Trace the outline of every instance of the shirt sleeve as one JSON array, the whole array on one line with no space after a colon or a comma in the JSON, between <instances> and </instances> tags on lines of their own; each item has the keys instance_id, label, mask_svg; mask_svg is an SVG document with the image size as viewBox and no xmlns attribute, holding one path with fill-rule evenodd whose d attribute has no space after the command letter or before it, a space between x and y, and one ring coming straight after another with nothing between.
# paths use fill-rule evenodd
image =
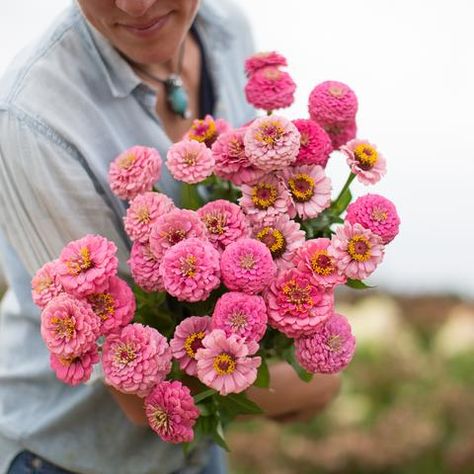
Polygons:
<instances>
[{"instance_id":1,"label":"shirt sleeve","mask_svg":"<svg viewBox=\"0 0 474 474\"><path fill-rule=\"evenodd\" d=\"M118 256L121 263L121 272L126 272L127 244L117 225L120 219L106 202L103 196L75 150L51 131L38 130L25 120L9 111L2 111L0 115L0 228L19 256L28 272L32 275L45 263L58 257L63 247L70 241L78 239L87 234L99 234L113 241L118 246Z\"/></svg>"}]
</instances>

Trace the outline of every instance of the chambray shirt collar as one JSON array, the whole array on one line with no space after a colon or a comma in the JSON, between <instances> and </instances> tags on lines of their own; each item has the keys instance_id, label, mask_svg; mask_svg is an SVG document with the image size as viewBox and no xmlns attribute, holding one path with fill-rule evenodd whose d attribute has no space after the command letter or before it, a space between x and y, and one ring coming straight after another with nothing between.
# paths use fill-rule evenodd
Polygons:
<instances>
[{"instance_id":1,"label":"chambray shirt collar","mask_svg":"<svg viewBox=\"0 0 474 474\"><path fill-rule=\"evenodd\" d=\"M141 80L135 73L129 64L103 35L92 25L85 19L79 6L75 0L74 4L79 20L81 33L83 34L91 50L92 54L96 55L97 63L102 71L114 98L123 98L129 96L135 88L142 84ZM202 34L207 34L209 37L209 44L220 46L224 49L232 39L232 34L225 27L225 16L217 1L209 0L203 0L199 9L195 22L197 30Z\"/></svg>"}]
</instances>

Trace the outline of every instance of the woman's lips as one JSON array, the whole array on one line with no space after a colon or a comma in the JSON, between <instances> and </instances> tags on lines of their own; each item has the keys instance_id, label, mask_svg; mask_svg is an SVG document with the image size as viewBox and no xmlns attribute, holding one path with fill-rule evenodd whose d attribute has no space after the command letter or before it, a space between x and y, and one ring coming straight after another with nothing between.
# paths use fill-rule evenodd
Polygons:
<instances>
[{"instance_id":1,"label":"woman's lips","mask_svg":"<svg viewBox=\"0 0 474 474\"><path fill-rule=\"evenodd\" d=\"M161 29L167 22L170 16L170 12L168 14L158 17L149 22L145 23L129 24L119 23L119 27L120 26L130 33L136 36L144 37L149 36L155 33Z\"/></svg>"}]
</instances>

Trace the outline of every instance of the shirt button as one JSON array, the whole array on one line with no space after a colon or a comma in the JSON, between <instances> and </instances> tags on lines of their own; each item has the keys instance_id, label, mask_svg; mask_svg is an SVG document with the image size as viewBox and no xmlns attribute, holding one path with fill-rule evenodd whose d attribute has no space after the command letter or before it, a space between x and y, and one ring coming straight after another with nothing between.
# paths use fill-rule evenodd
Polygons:
<instances>
[{"instance_id":1,"label":"shirt button","mask_svg":"<svg viewBox=\"0 0 474 474\"><path fill-rule=\"evenodd\" d=\"M40 458L34 457L31 462L31 466L36 470L38 470L42 468L43 466L43 462Z\"/></svg>"}]
</instances>

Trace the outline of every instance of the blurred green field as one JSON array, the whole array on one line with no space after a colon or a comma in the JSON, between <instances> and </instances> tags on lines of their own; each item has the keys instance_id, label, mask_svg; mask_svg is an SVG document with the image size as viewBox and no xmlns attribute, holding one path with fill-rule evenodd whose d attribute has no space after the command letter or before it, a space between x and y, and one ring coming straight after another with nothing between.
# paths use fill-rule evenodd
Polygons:
<instances>
[{"instance_id":1,"label":"blurred green field","mask_svg":"<svg viewBox=\"0 0 474 474\"><path fill-rule=\"evenodd\" d=\"M338 311L348 316L358 341L356 356L343 375L343 387L340 395L324 413L310 422L282 426L274 422L261 420L237 424L226 434L232 450L230 457L232 474L316 474L320 473L447 474L474 474L474 305L455 297L397 297L365 292L363 297L339 298Z\"/></svg>"}]
</instances>

